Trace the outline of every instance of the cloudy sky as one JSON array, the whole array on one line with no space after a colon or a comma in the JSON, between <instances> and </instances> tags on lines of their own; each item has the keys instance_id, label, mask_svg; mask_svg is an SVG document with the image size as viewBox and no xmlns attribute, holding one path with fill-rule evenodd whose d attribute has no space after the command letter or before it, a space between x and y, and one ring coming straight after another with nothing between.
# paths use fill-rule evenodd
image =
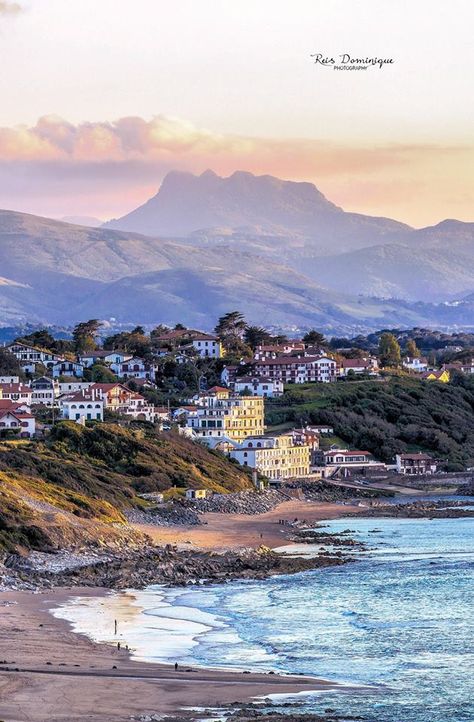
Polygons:
<instances>
[{"instance_id":1,"label":"cloudy sky","mask_svg":"<svg viewBox=\"0 0 474 722\"><path fill-rule=\"evenodd\" d=\"M348 210L393 217L420 227L450 217L474 221L474 46L473 42L474 4L471 0L281 0L135 0L131 2L112 0L0 0L0 207L58 217L87 214L106 219L127 212L156 192L166 171L178 168L200 173L208 167L225 176L239 169L297 180L312 180L330 199ZM313 52L337 60L343 52L357 58L392 58L394 63L359 71L339 71L313 62Z\"/></svg>"}]
</instances>

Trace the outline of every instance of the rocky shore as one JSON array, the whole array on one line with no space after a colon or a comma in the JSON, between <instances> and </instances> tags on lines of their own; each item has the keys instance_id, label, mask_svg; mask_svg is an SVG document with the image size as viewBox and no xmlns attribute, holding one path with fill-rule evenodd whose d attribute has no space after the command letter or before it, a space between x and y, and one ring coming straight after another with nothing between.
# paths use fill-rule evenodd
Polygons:
<instances>
[{"instance_id":1,"label":"rocky shore","mask_svg":"<svg viewBox=\"0 0 474 722\"><path fill-rule=\"evenodd\" d=\"M379 517L414 518L412 519L425 518L431 519L440 518L453 518L474 517L474 503L460 500L440 501L431 501L420 500L412 502L395 504L380 503L372 505L364 509L364 517ZM356 515L353 512L348 512L343 515L348 518Z\"/></svg>"},{"instance_id":2,"label":"rocky shore","mask_svg":"<svg viewBox=\"0 0 474 722\"><path fill-rule=\"evenodd\" d=\"M236 709L238 702L218 710L205 710L206 719L222 719L223 717L230 722L349 722L362 721L368 718L357 716L339 715L337 711L329 708L325 710L323 714L302 713L300 706L291 702L279 704L277 708L269 700L258 703L252 703ZM190 717L184 716L175 716L165 717L154 713L133 717L134 722L189 722Z\"/></svg>"},{"instance_id":3,"label":"rocky shore","mask_svg":"<svg viewBox=\"0 0 474 722\"><path fill-rule=\"evenodd\" d=\"M118 552L80 555L66 552L56 554L33 553L26 557L14 554L7 556L0 568L0 589L32 590L56 587L101 587L113 589L142 588L152 584L164 584L172 586L243 579L263 579L274 574L290 574L317 568L340 565L350 560L340 552L320 554L314 558L308 559L277 553L265 547L260 548L226 552L222 554L179 550L169 545L165 547L148 546L144 548Z\"/></svg>"}]
</instances>

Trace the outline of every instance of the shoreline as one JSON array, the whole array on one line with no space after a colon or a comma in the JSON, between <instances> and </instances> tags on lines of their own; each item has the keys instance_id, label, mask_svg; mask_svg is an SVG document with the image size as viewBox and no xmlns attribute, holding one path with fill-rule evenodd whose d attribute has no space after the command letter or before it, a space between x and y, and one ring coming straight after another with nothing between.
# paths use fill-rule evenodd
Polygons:
<instances>
[{"instance_id":1,"label":"shoreline","mask_svg":"<svg viewBox=\"0 0 474 722\"><path fill-rule=\"evenodd\" d=\"M70 622L54 616L53 611L71 599L83 596L106 597L110 592L104 589L78 588L53 590L36 594L26 592L0 592L0 648L5 659L0 660L0 718L13 722L79 722L92 719L102 722L120 722L148 714L173 714L192 719L194 714L186 707L216 708L234 703L244 705L273 694L292 694L318 692L337 689L340 685L318 678L267 673L249 673L180 665L177 671L170 664L134 661L125 649L118 650L109 644L93 642L87 636L73 631Z\"/></svg>"},{"instance_id":2,"label":"shoreline","mask_svg":"<svg viewBox=\"0 0 474 722\"><path fill-rule=\"evenodd\" d=\"M185 708L220 708L227 705L241 708L274 694L293 695L352 689L350 685L313 677L207 668L184 665L175 670L173 665L157 662L132 660L130 653L103 642L95 642L85 635L74 631L71 623L54 615L54 610L73 598L89 597L106 598L110 593L110 587L79 586L79 577L78 584L33 592L23 591L0 592L0 719L16 722L84 722L92 718L98 722L124 722L145 715L177 715L183 719L196 719L197 713ZM198 553L218 556L230 548L221 546L227 538L237 542L237 549L245 549L250 535L264 535L264 541L275 541L277 545L297 546L286 537L296 531L294 526L281 527L278 520L285 516L294 518L299 508L302 521L312 523L347 517L352 512L365 517L369 506L294 501L261 515L251 516L221 514L217 528L179 529L179 549L191 551L184 537L204 531L206 544L215 543L214 550L193 548ZM176 528L166 528L166 533L178 534ZM224 580L215 578L210 583ZM158 535L164 528L157 528Z\"/></svg>"},{"instance_id":3,"label":"shoreline","mask_svg":"<svg viewBox=\"0 0 474 722\"><path fill-rule=\"evenodd\" d=\"M197 717L187 707L217 708L228 705L244 706L273 694L314 693L341 688L347 691L347 685L318 678L270 673L242 672L186 666L174 670L174 666L157 662L134 661L125 649L118 650L109 644L94 642L85 635L72 631L72 623L54 616L54 610L69 600L83 596L105 598L111 591L105 587L63 586L36 592L20 591L0 592L0 694L0 719L17 722L84 722L92 718L98 722L120 722L148 714L171 714L190 719ZM253 516L222 514L212 514L220 519L221 528L213 529L209 523L199 528L207 537L204 548L193 544L194 551L229 553L231 540L233 549L248 549L250 538L256 538L280 546L291 528L283 528L277 523L282 516L293 519L299 514L310 522L340 517L349 510L364 511L359 507L340 504L293 501L286 503L267 513ZM177 549L191 550L185 539L194 529L154 527L158 535L178 534ZM167 544L171 542L155 538L155 543Z\"/></svg>"}]
</instances>

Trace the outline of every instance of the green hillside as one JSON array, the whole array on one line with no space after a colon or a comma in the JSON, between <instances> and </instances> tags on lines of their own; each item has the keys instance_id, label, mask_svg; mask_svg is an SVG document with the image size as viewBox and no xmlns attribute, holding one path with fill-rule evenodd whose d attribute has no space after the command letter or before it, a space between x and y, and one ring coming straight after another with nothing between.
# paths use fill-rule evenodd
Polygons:
<instances>
[{"instance_id":1,"label":"green hillside","mask_svg":"<svg viewBox=\"0 0 474 722\"><path fill-rule=\"evenodd\" d=\"M55 427L50 438L44 442L5 442L0 445L0 549L20 544L26 547L41 548L67 543L71 535L89 540L120 527L125 521L124 510L145 505L136 494L167 490L174 486L178 488L207 488L218 492L239 490L250 487L250 478L240 467L229 462L217 452L213 452L174 433L150 437L109 424L85 428L69 422L62 422Z\"/></svg>"},{"instance_id":2,"label":"green hillside","mask_svg":"<svg viewBox=\"0 0 474 722\"><path fill-rule=\"evenodd\" d=\"M334 427L335 433L351 446L370 451L377 457L385 461L391 461L396 453L417 450L425 451L446 462L446 470L461 470L474 464L474 379L457 379L449 384L423 381L410 377L394 377L377 381L344 382L328 385L294 385L281 398L272 400L267 407L267 425L276 426L290 422L299 423L330 424Z\"/></svg>"}]
</instances>

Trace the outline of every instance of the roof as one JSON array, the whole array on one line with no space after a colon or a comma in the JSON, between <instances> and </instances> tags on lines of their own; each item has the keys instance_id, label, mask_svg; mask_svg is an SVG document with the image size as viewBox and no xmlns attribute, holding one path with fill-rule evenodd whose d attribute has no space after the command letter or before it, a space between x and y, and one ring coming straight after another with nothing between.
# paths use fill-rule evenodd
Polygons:
<instances>
[{"instance_id":1,"label":"roof","mask_svg":"<svg viewBox=\"0 0 474 722\"><path fill-rule=\"evenodd\" d=\"M401 460L420 460L433 461L432 457L426 454L419 452L421 453L410 453L397 455L399 456Z\"/></svg>"},{"instance_id":2,"label":"roof","mask_svg":"<svg viewBox=\"0 0 474 722\"><path fill-rule=\"evenodd\" d=\"M1 398L0 401L0 409L17 409L23 405L26 403L24 401L23 404L9 399L5 399Z\"/></svg>"},{"instance_id":3,"label":"roof","mask_svg":"<svg viewBox=\"0 0 474 722\"><path fill-rule=\"evenodd\" d=\"M0 418L4 418L6 416L10 414L11 415L18 419L29 419L34 418L32 414L24 412L17 411L14 409L8 408L10 409L1 409L0 407Z\"/></svg>"},{"instance_id":4,"label":"roof","mask_svg":"<svg viewBox=\"0 0 474 722\"><path fill-rule=\"evenodd\" d=\"M326 454L342 454L346 456L356 455L358 456L362 455L371 456L370 452L365 450L361 451L362 450L350 450L332 449L334 450L330 450L323 452Z\"/></svg>"},{"instance_id":5,"label":"roof","mask_svg":"<svg viewBox=\"0 0 474 722\"><path fill-rule=\"evenodd\" d=\"M367 368L371 366L371 362L366 359L355 358L353 359L341 359L340 364L341 368Z\"/></svg>"},{"instance_id":6,"label":"roof","mask_svg":"<svg viewBox=\"0 0 474 722\"><path fill-rule=\"evenodd\" d=\"M0 389L5 393L20 393L27 392L32 393L32 389L28 386L22 383L0 383Z\"/></svg>"},{"instance_id":7,"label":"roof","mask_svg":"<svg viewBox=\"0 0 474 722\"><path fill-rule=\"evenodd\" d=\"M219 393L223 392L230 393L229 389L225 387L218 386L214 386L209 389L208 389L206 393Z\"/></svg>"},{"instance_id":8,"label":"roof","mask_svg":"<svg viewBox=\"0 0 474 722\"><path fill-rule=\"evenodd\" d=\"M444 374L449 374L449 370L447 369L444 369L440 370L434 370L426 372L422 374L422 378L426 379L430 377L439 378Z\"/></svg>"},{"instance_id":9,"label":"roof","mask_svg":"<svg viewBox=\"0 0 474 722\"><path fill-rule=\"evenodd\" d=\"M103 402L103 399L102 399L96 395L91 393L87 390L81 390L68 394L62 395L61 400L66 402L79 401L88 401Z\"/></svg>"},{"instance_id":10,"label":"roof","mask_svg":"<svg viewBox=\"0 0 474 722\"><path fill-rule=\"evenodd\" d=\"M193 335L192 341L193 340L204 340L215 341L219 341L219 337L208 334L202 333L203 334Z\"/></svg>"},{"instance_id":11,"label":"roof","mask_svg":"<svg viewBox=\"0 0 474 722\"><path fill-rule=\"evenodd\" d=\"M30 344L27 344L19 341L15 341L10 344L6 347L9 348L16 346L20 346L24 348L31 349L35 351L47 354L53 356L60 357L60 355L48 349Z\"/></svg>"},{"instance_id":12,"label":"roof","mask_svg":"<svg viewBox=\"0 0 474 722\"><path fill-rule=\"evenodd\" d=\"M69 364L75 366L84 366L78 361L76 361L68 359L63 358L58 360L57 360L54 365L56 366L64 364Z\"/></svg>"},{"instance_id":13,"label":"roof","mask_svg":"<svg viewBox=\"0 0 474 722\"><path fill-rule=\"evenodd\" d=\"M103 391L103 392L107 392L111 390L116 387L120 387L130 393L130 389L129 389L121 383L119 382L115 382L113 383L94 383L92 384L92 388Z\"/></svg>"},{"instance_id":14,"label":"roof","mask_svg":"<svg viewBox=\"0 0 474 722\"><path fill-rule=\"evenodd\" d=\"M337 363L332 359L326 356L321 356L311 357L301 356L301 357L285 355L275 358L263 359L255 361L255 366L270 365L308 365L312 363L327 360L334 361L332 362Z\"/></svg>"},{"instance_id":15,"label":"roof","mask_svg":"<svg viewBox=\"0 0 474 722\"><path fill-rule=\"evenodd\" d=\"M103 358L110 355L115 354L127 356L131 356L131 354L122 350L117 350L97 349L86 353L86 352L78 354L78 358Z\"/></svg>"},{"instance_id":16,"label":"roof","mask_svg":"<svg viewBox=\"0 0 474 722\"><path fill-rule=\"evenodd\" d=\"M272 381L265 377L251 376L244 376L246 377L241 377L236 379L235 382L236 384L243 383L263 383L268 384L277 383L273 381Z\"/></svg>"}]
</instances>

